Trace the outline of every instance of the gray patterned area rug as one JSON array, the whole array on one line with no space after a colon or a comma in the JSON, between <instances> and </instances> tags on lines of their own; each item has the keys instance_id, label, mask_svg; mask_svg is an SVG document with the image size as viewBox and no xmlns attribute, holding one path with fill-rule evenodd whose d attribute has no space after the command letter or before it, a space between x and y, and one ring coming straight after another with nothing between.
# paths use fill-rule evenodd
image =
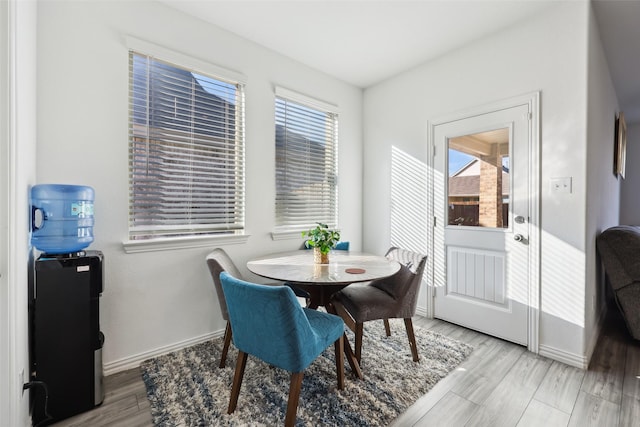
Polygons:
<instances>
[{"instance_id":1,"label":"gray patterned area rug","mask_svg":"<svg viewBox=\"0 0 640 427\"><path fill-rule=\"evenodd\" d=\"M332 345L306 369L297 414L297 426L386 426L457 366L471 353L472 348L466 344L425 329L414 328L420 359L418 363L413 362L406 334L402 320L390 320L392 337L385 337L383 322L366 322L362 350L362 369L365 379L360 381L351 372L349 366L345 361L345 388L337 391L334 350ZM229 416L227 412L237 353L232 344L227 359L227 367L222 369L217 366L222 347L222 337L166 355L145 361L141 366L154 424L158 426L272 426L283 425L288 396L290 373L268 365L249 355L236 411ZM350 344L354 338L348 330Z\"/></svg>"}]
</instances>

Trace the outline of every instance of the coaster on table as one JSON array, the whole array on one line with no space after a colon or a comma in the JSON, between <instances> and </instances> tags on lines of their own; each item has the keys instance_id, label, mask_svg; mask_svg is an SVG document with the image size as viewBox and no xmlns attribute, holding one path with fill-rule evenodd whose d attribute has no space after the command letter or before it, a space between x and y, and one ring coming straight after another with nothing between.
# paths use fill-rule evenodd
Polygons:
<instances>
[{"instance_id":1,"label":"coaster on table","mask_svg":"<svg viewBox=\"0 0 640 427\"><path fill-rule=\"evenodd\" d=\"M346 271L345 272L352 274L360 274L365 273L366 270L365 269L357 268L348 268L344 270Z\"/></svg>"}]
</instances>

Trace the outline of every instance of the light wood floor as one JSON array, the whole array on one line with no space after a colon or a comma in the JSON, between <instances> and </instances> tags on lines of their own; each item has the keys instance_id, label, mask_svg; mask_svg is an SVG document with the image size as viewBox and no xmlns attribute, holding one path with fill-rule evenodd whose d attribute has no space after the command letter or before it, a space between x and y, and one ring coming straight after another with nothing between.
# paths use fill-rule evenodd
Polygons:
<instances>
[{"instance_id":1,"label":"light wood floor","mask_svg":"<svg viewBox=\"0 0 640 427\"><path fill-rule=\"evenodd\" d=\"M413 321L416 326L430 329L471 344L475 349L468 359L405 412L395 421L394 426L503 426L507 427L540 426L590 426L607 427L640 425L640 348L640 343L631 339L616 310L611 309L589 369L584 371L532 354L522 347L445 322L418 317ZM105 400L100 407L55 424L57 426L152 426L149 404L138 368L110 376L105 379Z\"/></svg>"}]
</instances>

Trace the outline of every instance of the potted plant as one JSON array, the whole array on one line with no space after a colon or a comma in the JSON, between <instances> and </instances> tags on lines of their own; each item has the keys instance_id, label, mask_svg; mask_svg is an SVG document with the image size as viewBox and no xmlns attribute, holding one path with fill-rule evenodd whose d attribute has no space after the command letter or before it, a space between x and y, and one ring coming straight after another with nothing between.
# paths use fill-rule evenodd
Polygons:
<instances>
[{"instance_id":1,"label":"potted plant","mask_svg":"<svg viewBox=\"0 0 640 427\"><path fill-rule=\"evenodd\" d=\"M314 249L314 261L318 264L328 264L329 260L328 255L330 250L334 248L339 241L340 237L340 232L336 230L330 230L327 224L317 223L318 225L313 229L301 232L303 237L308 237L305 241L306 246Z\"/></svg>"}]
</instances>

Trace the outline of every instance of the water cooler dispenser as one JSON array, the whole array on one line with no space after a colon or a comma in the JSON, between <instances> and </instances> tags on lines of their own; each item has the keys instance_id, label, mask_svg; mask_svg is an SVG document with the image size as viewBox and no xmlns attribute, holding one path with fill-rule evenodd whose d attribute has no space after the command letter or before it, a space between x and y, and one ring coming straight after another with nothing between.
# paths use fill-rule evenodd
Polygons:
<instances>
[{"instance_id":1,"label":"water cooler dispenser","mask_svg":"<svg viewBox=\"0 0 640 427\"><path fill-rule=\"evenodd\" d=\"M30 290L30 351L32 370L32 381L45 383L46 387L32 388L32 421L34 425L51 423L91 409L100 404L104 398L102 352L105 337L100 330L99 313L99 300L103 290L104 276L103 254L97 250L82 250L93 241L93 190L88 187L56 185L34 186L31 195L33 220L32 233L32 244L43 252L35 261L33 286ZM42 211L38 219L37 211Z\"/></svg>"}]
</instances>

